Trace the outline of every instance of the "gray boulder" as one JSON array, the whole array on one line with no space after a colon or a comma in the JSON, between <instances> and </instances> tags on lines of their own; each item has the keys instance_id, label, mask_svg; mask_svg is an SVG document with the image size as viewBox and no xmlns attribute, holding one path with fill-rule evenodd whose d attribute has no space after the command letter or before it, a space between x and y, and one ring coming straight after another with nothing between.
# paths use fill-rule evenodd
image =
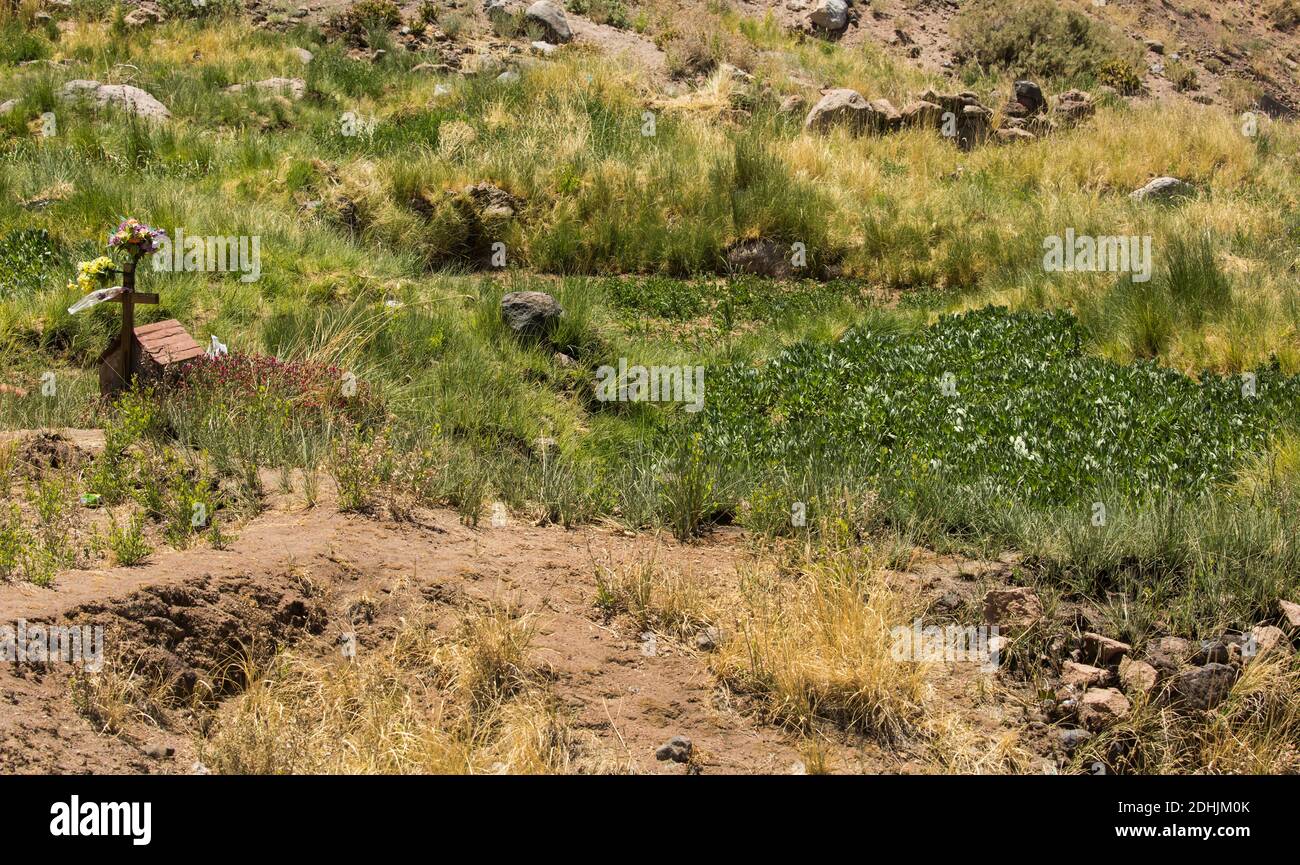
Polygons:
<instances>
[{"instance_id":1,"label":"gray boulder","mask_svg":"<svg viewBox=\"0 0 1300 865\"><path fill-rule=\"evenodd\" d=\"M1132 192L1130 196L1133 200L1142 201L1146 200L1161 201L1171 200L1190 195L1195 191L1191 185L1175 177L1165 176L1153 179L1143 187Z\"/></svg>"},{"instance_id":2,"label":"gray boulder","mask_svg":"<svg viewBox=\"0 0 1300 865\"><path fill-rule=\"evenodd\" d=\"M1209 710L1220 704L1229 694L1237 676L1237 669L1227 664L1211 663L1204 666L1191 668L1174 675L1169 681L1169 695L1173 702L1186 708L1197 710Z\"/></svg>"},{"instance_id":3,"label":"gray boulder","mask_svg":"<svg viewBox=\"0 0 1300 865\"><path fill-rule=\"evenodd\" d=\"M515 333L531 335L542 335L565 313L562 307L550 294L536 291L511 292L503 296L500 305L503 320Z\"/></svg>"},{"instance_id":4,"label":"gray boulder","mask_svg":"<svg viewBox=\"0 0 1300 865\"><path fill-rule=\"evenodd\" d=\"M548 0L539 0L527 8L525 15L529 21L540 25L546 32L549 42L558 44L570 42L574 37L562 9Z\"/></svg>"},{"instance_id":5,"label":"gray boulder","mask_svg":"<svg viewBox=\"0 0 1300 865\"><path fill-rule=\"evenodd\" d=\"M1014 83L1014 101L1025 108L1028 114L1033 115L1045 112L1047 103L1040 87L1034 82L1026 80L1019 80Z\"/></svg>"},{"instance_id":6,"label":"gray boulder","mask_svg":"<svg viewBox=\"0 0 1300 865\"><path fill-rule=\"evenodd\" d=\"M136 115L148 120L163 121L170 119L170 112L162 103L146 91L130 85L106 85L94 80L79 79L66 82L60 92L61 98L68 100L90 99L100 106L116 105Z\"/></svg>"},{"instance_id":7,"label":"gray boulder","mask_svg":"<svg viewBox=\"0 0 1300 865\"><path fill-rule=\"evenodd\" d=\"M809 21L814 28L829 32L837 32L846 28L848 23L848 6L845 0L820 0L809 16Z\"/></svg>"},{"instance_id":8,"label":"gray boulder","mask_svg":"<svg viewBox=\"0 0 1300 865\"><path fill-rule=\"evenodd\" d=\"M726 253L728 267L732 272L750 274L782 279L791 278L794 274L794 268L791 261L792 255L789 245L762 238L751 238L739 242L730 247Z\"/></svg>"},{"instance_id":9,"label":"gray boulder","mask_svg":"<svg viewBox=\"0 0 1300 865\"><path fill-rule=\"evenodd\" d=\"M901 123L901 115L888 101L881 99L869 103L861 94L851 89L841 88L828 90L809 112L805 120L805 129L818 132L826 132L837 126L843 126L855 133L869 132L881 133L897 129Z\"/></svg>"}]
</instances>

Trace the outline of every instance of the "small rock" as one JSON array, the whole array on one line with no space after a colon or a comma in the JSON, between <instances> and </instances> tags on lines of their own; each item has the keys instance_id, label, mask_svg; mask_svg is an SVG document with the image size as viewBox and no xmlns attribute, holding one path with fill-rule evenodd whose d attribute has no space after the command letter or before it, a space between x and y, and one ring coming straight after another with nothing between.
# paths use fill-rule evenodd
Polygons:
<instances>
[{"instance_id":1,"label":"small rock","mask_svg":"<svg viewBox=\"0 0 1300 865\"><path fill-rule=\"evenodd\" d=\"M1285 633L1278 627L1267 625L1260 625L1251 629L1248 643L1249 651L1243 650L1244 661L1248 663L1253 659L1272 652L1289 651L1291 647Z\"/></svg>"},{"instance_id":2,"label":"small rock","mask_svg":"<svg viewBox=\"0 0 1300 865\"><path fill-rule=\"evenodd\" d=\"M961 608L963 604L963 600L961 596L954 592L947 592L935 601L935 610L946 612L951 612Z\"/></svg>"},{"instance_id":3,"label":"small rock","mask_svg":"<svg viewBox=\"0 0 1300 865\"><path fill-rule=\"evenodd\" d=\"M987 623L1003 629L1016 630L1028 629L1041 620L1043 613L1041 602L1033 589L1026 587L990 589L984 599L984 616Z\"/></svg>"},{"instance_id":4,"label":"small rock","mask_svg":"<svg viewBox=\"0 0 1300 865\"><path fill-rule=\"evenodd\" d=\"M1145 653L1145 659L1156 668L1162 678L1175 674L1186 666L1192 653L1191 643L1180 637L1167 636L1161 638L1154 643L1147 646Z\"/></svg>"},{"instance_id":5,"label":"small rock","mask_svg":"<svg viewBox=\"0 0 1300 865\"><path fill-rule=\"evenodd\" d=\"M942 123L943 107L938 104L922 100L909 104L901 110L901 126L911 128L938 128Z\"/></svg>"},{"instance_id":6,"label":"small rock","mask_svg":"<svg viewBox=\"0 0 1300 865\"><path fill-rule=\"evenodd\" d=\"M515 83L521 80L520 74L515 70L508 70L497 76L496 81L500 83L507 84Z\"/></svg>"},{"instance_id":7,"label":"small rock","mask_svg":"<svg viewBox=\"0 0 1300 865\"><path fill-rule=\"evenodd\" d=\"M1202 666L1209 663L1227 664L1231 660L1230 644L1223 640L1206 640L1201 643L1200 647L1192 657L1191 663L1196 666Z\"/></svg>"},{"instance_id":8,"label":"small rock","mask_svg":"<svg viewBox=\"0 0 1300 865\"><path fill-rule=\"evenodd\" d=\"M540 55L549 57L555 54L559 47L546 41L532 41L530 46L533 52Z\"/></svg>"},{"instance_id":9,"label":"small rock","mask_svg":"<svg viewBox=\"0 0 1300 865\"><path fill-rule=\"evenodd\" d=\"M1010 127L998 129L995 133L995 137L998 142L1006 144L1015 143L1027 143L1036 140L1036 136L1032 133L1022 128Z\"/></svg>"},{"instance_id":10,"label":"small rock","mask_svg":"<svg viewBox=\"0 0 1300 865\"><path fill-rule=\"evenodd\" d=\"M166 20L166 14L151 4L142 4L123 16L123 23L129 27L138 28L160 23Z\"/></svg>"},{"instance_id":11,"label":"small rock","mask_svg":"<svg viewBox=\"0 0 1300 865\"><path fill-rule=\"evenodd\" d=\"M164 759L173 756L175 752L175 748L159 743L149 744L144 750L144 754L154 759Z\"/></svg>"},{"instance_id":12,"label":"small rock","mask_svg":"<svg viewBox=\"0 0 1300 865\"><path fill-rule=\"evenodd\" d=\"M803 112L806 107L806 99L802 96L798 94L792 94L784 99L778 109L778 113L782 115L796 115Z\"/></svg>"},{"instance_id":13,"label":"small rock","mask_svg":"<svg viewBox=\"0 0 1300 865\"><path fill-rule=\"evenodd\" d=\"M310 63L315 58L312 52L306 49L298 47L294 47L291 51L294 57L304 64Z\"/></svg>"},{"instance_id":14,"label":"small rock","mask_svg":"<svg viewBox=\"0 0 1300 865\"><path fill-rule=\"evenodd\" d=\"M1119 663L1122 658L1131 652L1131 645L1091 632L1085 632L1083 636L1083 656L1105 666L1111 666Z\"/></svg>"},{"instance_id":15,"label":"small rock","mask_svg":"<svg viewBox=\"0 0 1300 865\"><path fill-rule=\"evenodd\" d=\"M1067 753L1072 753L1093 738L1093 734L1089 730L1078 728L1062 728L1057 730L1057 736L1062 746Z\"/></svg>"},{"instance_id":16,"label":"small rock","mask_svg":"<svg viewBox=\"0 0 1300 865\"><path fill-rule=\"evenodd\" d=\"M195 761L190 768L190 775L210 775L211 772L206 765L199 761Z\"/></svg>"},{"instance_id":17,"label":"small rock","mask_svg":"<svg viewBox=\"0 0 1300 865\"><path fill-rule=\"evenodd\" d=\"M702 651L711 652L716 649L721 638L719 629L715 627L709 627L702 630L696 634L695 642L697 649Z\"/></svg>"},{"instance_id":18,"label":"small rock","mask_svg":"<svg viewBox=\"0 0 1300 865\"><path fill-rule=\"evenodd\" d=\"M788 279L794 276L794 267L789 246L769 239L761 238L751 238L734 243L725 253L728 266L732 272L749 274L781 279Z\"/></svg>"},{"instance_id":19,"label":"small rock","mask_svg":"<svg viewBox=\"0 0 1300 865\"><path fill-rule=\"evenodd\" d=\"M1055 112L1068 122L1079 122L1093 115L1095 107L1091 97L1087 92L1079 90L1069 90L1058 96Z\"/></svg>"},{"instance_id":20,"label":"small rock","mask_svg":"<svg viewBox=\"0 0 1300 865\"><path fill-rule=\"evenodd\" d=\"M16 108L19 103L17 99L10 99L0 103L0 117L7 114Z\"/></svg>"},{"instance_id":21,"label":"small rock","mask_svg":"<svg viewBox=\"0 0 1300 865\"><path fill-rule=\"evenodd\" d=\"M535 291L510 292L503 296L500 305L502 316L508 326L517 333L526 334L542 334L565 312L562 307L550 294Z\"/></svg>"},{"instance_id":22,"label":"small rock","mask_svg":"<svg viewBox=\"0 0 1300 865\"><path fill-rule=\"evenodd\" d=\"M1159 673L1155 667L1143 661L1125 657L1120 662L1118 675L1123 690L1130 694L1140 694L1149 698L1154 691L1159 680Z\"/></svg>"},{"instance_id":23,"label":"small rock","mask_svg":"<svg viewBox=\"0 0 1300 865\"><path fill-rule=\"evenodd\" d=\"M1112 673L1108 670L1088 665L1067 661L1062 667L1062 684L1072 686L1081 691L1091 687L1107 685L1112 679Z\"/></svg>"},{"instance_id":24,"label":"small rock","mask_svg":"<svg viewBox=\"0 0 1300 865\"><path fill-rule=\"evenodd\" d=\"M990 637L987 641L987 647L990 661L1000 664L1005 658L1012 644L1011 639L1005 636L999 635Z\"/></svg>"},{"instance_id":25,"label":"small rock","mask_svg":"<svg viewBox=\"0 0 1300 865\"><path fill-rule=\"evenodd\" d=\"M677 763L688 763L693 752L693 745L690 739L682 736L674 736L655 751L656 760L663 761L670 760Z\"/></svg>"},{"instance_id":26,"label":"small rock","mask_svg":"<svg viewBox=\"0 0 1300 865\"><path fill-rule=\"evenodd\" d=\"M1079 715L1082 722L1090 729L1096 730L1122 719L1128 715L1131 709L1131 703L1119 690L1112 688L1094 688L1085 693L1079 703Z\"/></svg>"},{"instance_id":27,"label":"small rock","mask_svg":"<svg viewBox=\"0 0 1300 865\"><path fill-rule=\"evenodd\" d=\"M1300 629L1300 604L1294 603L1280 598L1277 602L1277 608L1282 619L1281 626L1287 631L1292 632Z\"/></svg>"},{"instance_id":28,"label":"small rock","mask_svg":"<svg viewBox=\"0 0 1300 865\"><path fill-rule=\"evenodd\" d=\"M1129 198L1139 201L1147 200L1164 201L1190 195L1195 191L1191 185L1175 177L1164 176L1153 179L1143 187L1132 192Z\"/></svg>"},{"instance_id":29,"label":"small rock","mask_svg":"<svg viewBox=\"0 0 1300 865\"><path fill-rule=\"evenodd\" d=\"M1165 51L1165 46L1160 40L1149 38L1143 41L1147 49L1153 53L1160 55L1163 55Z\"/></svg>"},{"instance_id":30,"label":"small rock","mask_svg":"<svg viewBox=\"0 0 1300 865\"><path fill-rule=\"evenodd\" d=\"M1229 694L1238 672L1230 665L1213 663L1204 666L1185 670L1173 676L1169 683L1169 691L1172 701L1184 707L1197 710L1209 710L1220 704Z\"/></svg>"}]
</instances>

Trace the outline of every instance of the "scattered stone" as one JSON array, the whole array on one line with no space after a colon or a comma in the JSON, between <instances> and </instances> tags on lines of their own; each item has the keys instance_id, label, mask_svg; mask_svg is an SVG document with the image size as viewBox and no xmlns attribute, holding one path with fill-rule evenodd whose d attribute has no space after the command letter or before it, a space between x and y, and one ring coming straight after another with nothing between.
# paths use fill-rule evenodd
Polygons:
<instances>
[{"instance_id":1,"label":"scattered stone","mask_svg":"<svg viewBox=\"0 0 1300 865\"><path fill-rule=\"evenodd\" d=\"M960 609L963 605L963 598L959 594L950 591L945 593L935 601L935 609L944 612L951 612Z\"/></svg>"},{"instance_id":2,"label":"scattered stone","mask_svg":"<svg viewBox=\"0 0 1300 865\"><path fill-rule=\"evenodd\" d=\"M548 42L559 44L570 42L573 37L572 32L562 9L548 0L539 0L528 7L525 14L527 19L540 25L546 32Z\"/></svg>"},{"instance_id":3,"label":"scattered stone","mask_svg":"<svg viewBox=\"0 0 1300 865\"><path fill-rule=\"evenodd\" d=\"M1022 128L1012 127L1007 127L996 130L995 135L996 140L1000 143L1008 144L1013 143L1027 143L1036 140L1036 136L1032 133Z\"/></svg>"},{"instance_id":4,"label":"scattered stone","mask_svg":"<svg viewBox=\"0 0 1300 865\"><path fill-rule=\"evenodd\" d=\"M1160 41L1153 38L1149 38L1143 41L1147 49L1153 53L1160 55L1163 55L1165 51L1165 45Z\"/></svg>"},{"instance_id":5,"label":"scattered stone","mask_svg":"<svg viewBox=\"0 0 1300 865\"><path fill-rule=\"evenodd\" d=\"M1120 662L1118 674L1121 685L1124 691L1130 694L1140 694L1149 698L1154 691L1160 678L1159 673L1155 667L1143 661L1125 657Z\"/></svg>"},{"instance_id":6,"label":"scattered stone","mask_svg":"<svg viewBox=\"0 0 1300 865\"><path fill-rule=\"evenodd\" d=\"M1039 85L1032 81L1026 80L1019 80L1014 83L1014 102L1022 106L1028 115L1034 115L1044 113L1047 107L1046 100Z\"/></svg>"},{"instance_id":7,"label":"scattered stone","mask_svg":"<svg viewBox=\"0 0 1300 865\"><path fill-rule=\"evenodd\" d=\"M778 113L782 115L793 115L802 113L807 108L807 101L802 95L796 94L792 94L784 99L778 109Z\"/></svg>"},{"instance_id":8,"label":"scattered stone","mask_svg":"<svg viewBox=\"0 0 1300 865\"><path fill-rule=\"evenodd\" d=\"M246 85L240 84L235 84L226 88L226 92L233 93L239 93L251 88L259 91L281 93L296 101L302 99L306 92L306 82L300 78L273 77Z\"/></svg>"},{"instance_id":9,"label":"scattered stone","mask_svg":"<svg viewBox=\"0 0 1300 865\"><path fill-rule=\"evenodd\" d=\"M1067 686L1072 686L1081 691L1091 687L1103 686L1109 684L1113 677L1109 670L1068 661L1062 667L1062 683Z\"/></svg>"},{"instance_id":10,"label":"scattered stone","mask_svg":"<svg viewBox=\"0 0 1300 865\"><path fill-rule=\"evenodd\" d=\"M1087 92L1073 89L1059 95L1054 112L1067 122L1076 123L1092 116L1095 112L1095 106L1091 97Z\"/></svg>"},{"instance_id":11,"label":"scattered stone","mask_svg":"<svg viewBox=\"0 0 1300 865\"><path fill-rule=\"evenodd\" d=\"M987 108L978 104L966 104L959 115L958 132L958 142L960 147L965 150L969 150L988 139L992 128L992 112Z\"/></svg>"},{"instance_id":12,"label":"scattered stone","mask_svg":"<svg viewBox=\"0 0 1300 865\"><path fill-rule=\"evenodd\" d=\"M841 88L828 90L809 112L805 120L805 128L812 131L825 132L836 126L846 126L854 132L860 132L868 125L868 118L875 112L863 96L852 89Z\"/></svg>"},{"instance_id":13,"label":"scattered stone","mask_svg":"<svg viewBox=\"0 0 1300 865\"><path fill-rule=\"evenodd\" d=\"M656 760L663 761L670 760L677 763L688 763L693 752L693 745L690 739L682 736L674 736L655 751Z\"/></svg>"},{"instance_id":14,"label":"scattered stone","mask_svg":"<svg viewBox=\"0 0 1300 865\"><path fill-rule=\"evenodd\" d=\"M195 761L190 768L190 775L210 775L211 773L207 766L199 761Z\"/></svg>"},{"instance_id":15,"label":"scattered stone","mask_svg":"<svg viewBox=\"0 0 1300 865\"><path fill-rule=\"evenodd\" d=\"M1153 644L1148 644L1145 654L1145 659L1156 668L1162 679L1177 673L1187 665L1192 652L1192 647L1189 641L1179 637L1167 636L1159 639Z\"/></svg>"},{"instance_id":16,"label":"scattered stone","mask_svg":"<svg viewBox=\"0 0 1300 865\"><path fill-rule=\"evenodd\" d=\"M1131 651L1131 645L1091 632L1085 632L1083 636L1083 656L1105 666L1112 666L1118 664L1122 658L1128 655Z\"/></svg>"},{"instance_id":17,"label":"scattered stone","mask_svg":"<svg viewBox=\"0 0 1300 865\"><path fill-rule=\"evenodd\" d=\"M175 752L175 748L159 743L149 744L144 750L144 754L154 759L165 759L173 756Z\"/></svg>"},{"instance_id":18,"label":"scattered stone","mask_svg":"<svg viewBox=\"0 0 1300 865\"><path fill-rule=\"evenodd\" d=\"M123 23L127 26L133 28L139 28L164 22L167 18L166 14L153 3L142 3L122 17Z\"/></svg>"},{"instance_id":19,"label":"scattered stone","mask_svg":"<svg viewBox=\"0 0 1300 865\"><path fill-rule=\"evenodd\" d=\"M464 188L462 192L472 203L480 220L497 220L513 218L523 206L523 202L515 196L491 183L483 181Z\"/></svg>"},{"instance_id":20,"label":"scattered stone","mask_svg":"<svg viewBox=\"0 0 1300 865\"><path fill-rule=\"evenodd\" d=\"M987 623L1008 630L1026 630L1041 620L1043 613L1042 605L1037 595L1031 588L1023 587L999 588L989 590L984 599L984 616Z\"/></svg>"},{"instance_id":21,"label":"scattered stone","mask_svg":"<svg viewBox=\"0 0 1300 865\"><path fill-rule=\"evenodd\" d=\"M1282 627L1289 631L1294 631L1300 629L1300 604L1294 603L1280 598L1277 602L1277 607L1282 620Z\"/></svg>"},{"instance_id":22,"label":"scattered stone","mask_svg":"<svg viewBox=\"0 0 1300 865\"><path fill-rule=\"evenodd\" d=\"M1209 663L1227 664L1231 660L1232 654L1230 650L1232 644L1223 639L1211 641L1207 640L1202 642L1199 648L1193 656L1191 662L1194 666L1202 666Z\"/></svg>"},{"instance_id":23,"label":"scattered stone","mask_svg":"<svg viewBox=\"0 0 1300 865\"><path fill-rule=\"evenodd\" d=\"M0 117L7 114L16 108L19 103L17 99L10 99L0 103Z\"/></svg>"},{"instance_id":24,"label":"scattered stone","mask_svg":"<svg viewBox=\"0 0 1300 865\"><path fill-rule=\"evenodd\" d=\"M1001 635L990 637L987 642L990 661L999 664L1004 660L1012 644L1011 638Z\"/></svg>"},{"instance_id":25,"label":"scattered stone","mask_svg":"<svg viewBox=\"0 0 1300 865\"><path fill-rule=\"evenodd\" d=\"M1095 688L1086 692L1080 701L1078 707L1080 719L1089 729L1096 730L1122 719L1128 715L1131 709L1131 702L1116 688Z\"/></svg>"},{"instance_id":26,"label":"scattered stone","mask_svg":"<svg viewBox=\"0 0 1300 865\"><path fill-rule=\"evenodd\" d=\"M1209 710L1220 704L1229 694L1238 672L1230 665L1213 663L1204 666L1185 670L1171 677L1169 684L1169 692L1172 700L1183 707L1198 710Z\"/></svg>"},{"instance_id":27,"label":"scattered stone","mask_svg":"<svg viewBox=\"0 0 1300 865\"><path fill-rule=\"evenodd\" d=\"M149 120L164 121L171 118L169 109L145 90L129 85L106 85L94 80L77 79L66 82L60 92L60 97L68 100L91 99L101 106L115 104L136 115Z\"/></svg>"},{"instance_id":28,"label":"scattered stone","mask_svg":"<svg viewBox=\"0 0 1300 865\"><path fill-rule=\"evenodd\" d=\"M504 321L515 333L528 334L542 334L564 313L562 306L549 294L536 291L510 292L502 297L500 307Z\"/></svg>"},{"instance_id":29,"label":"scattered stone","mask_svg":"<svg viewBox=\"0 0 1300 865\"><path fill-rule=\"evenodd\" d=\"M696 634L695 642L698 650L709 652L715 651L721 639L721 635L720 630L716 627L709 627L702 630Z\"/></svg>"},{"instance_id":30,"label":"scattered stone","mask_svg":"<svg viewBox=\"0 0 1300 865\"><path fill-rule=\"evenodd\" d=\"M780 279L788 279L794 277L794 267L791 260L792 253L788 245L764 238L751 238L734 243L726 253L727 263L732 272L751 274Z\"/></svg>"},{"instance_id":31,"label":"scattered stone","mask_svg":"<svg viewBox=\"0 0 1300 865\"><path fill-rule=\"evenodd\" d=\"M933 102L921 100L909 104L901 110L901 126L909 128L929 128L938 129L942 124L943 107Z\"/></svg>"},{"instance_id":32,"label":"scattered stone","mask_svg":"<svg viewBox=\"0 0 1300 865\"><path fill-rule=\"evenodd\" d=\"M1162 201L1170 200L1190 195L1194 192L1194 187L1178 178L1166 176L1153 179L1143 187L1132 192L1129 198L1139 201L1147 200Z\"/></svg>"},{"instance_id":33,"label":"scattered stone","mask_svg":"<svg viewBox=\"0 0 1300 865\"><path fill-rule=\"evenodd\" d=\"M562 352L557 351L553 355L553 359L557 365L563 368L572 368L577 366L577 361L572 357Z\"/></svg>"},{"instance_id":34,"label":"scattered stone","mask_svg":"<svg viewBox=\"0 0 1300 865\"><path fill-rule=\"evenodd\" d=\"M1243 651L1244 662L1248 663L1253 659L1272 652L1283 651L1289 651L1291 647L1284 631L1276 626L1266 625L1261 625L1253 627L1249 633L1250 652Z\"/></svg>"},{"instance_id":35,"label":"scattered stone","mask_svg":"<svg viewBox=\"0 0 1300 865\"><path fill-rule=\"evenodd\" d=\"M558 46L541 40L531 42L530 47L533 52L540 55L549 57L555 54L558 50Z\"/></svg>"},{"instance_id":36,"label":"scattered stone","mask_svg":"<svg viewBox=\"0 0 1300 865\"><path fill-rule=\"evenodd\" d=\"M1093 738L1093 734L1089 730L1078 728L1061 728L1057 730L1057 735L1061 745L1067 753L1072 753Z\"/></svg>"},{"instance_id":37,"label":"scattered stone","mask_svg":"<svg viewBox=\"0 0 1300 865\"><path fill-rule=\"evenodd\" d=\"M304 64L308 64L315 58L312 52L306 49L298 47L294 47L291 51L294 57Z\"/></svg>"},{"instance_id":38,"label":"scattered stone","mask_svg":"<svg viewBox=\"0 0 1300 865\"><path fill-rule=\"evenodd\" d=\"M809 23L816 29L828 32L837 32L846 28L848 24L848 6L845 0L820 0L809 16Z\"/></svg>"},{"instance_id":39,"label":"scattered stone","mask_svg":"<svg viewBox=\"0 0 1300 865\"><path fill-rule=\"evenodd\" d=\"M871 101L870 106L876 113L876 117L872 119L873 125L872 132L893 132L901 128L901 114L889 100L884 98L880 98Z\"/></svg>"},{"instance_id":40,"label":"scattered stone","mask_svg":"<svg viewBox=\"0 0 1300 865\"><path fill-rule=\"evenodd\" d=\"M497 76L496 81L500 83L507 84L516 83L522 79L518 71L511 69L503 72Z\"/></svg>"}]
</instances>

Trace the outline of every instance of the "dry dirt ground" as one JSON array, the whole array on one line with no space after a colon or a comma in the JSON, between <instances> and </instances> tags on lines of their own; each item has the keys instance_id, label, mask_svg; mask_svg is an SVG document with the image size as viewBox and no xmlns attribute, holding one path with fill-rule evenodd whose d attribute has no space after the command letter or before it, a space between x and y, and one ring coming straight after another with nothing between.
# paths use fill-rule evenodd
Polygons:
<instances>
[{"instance_id":1,"label":"dry dirt ground","mask_svg":"<svg viewBox=\"0 0 1300 865\"><path fill-rule=\"evenodd\" d=\"M226 548L160 549L142 566L63 571L49 589L22 582L0 583L0 622L104 624L106 655L129 655L132 672L143 679L175 681L185 691L206 682L222 697L239 692L238 658L291 646L329 663L344 663L339 638L355 632L358 656L387 649L405 617L431 614L439 632L451 633L464 613L500 604L532 616L536 631L530 654L574 728L592 733L605 761L641 773L684 773L688 767L654 760L654 750L675 734L693 739L699 771L714 773L787 773L803 771L807 738L764 722L754 707L719 686L706 654L691 641L658 637L652 652L626 617L604 618L595 605L598 569L646 562L694 576L719 593L736 589L739 562L752 552L741 531L725 529L693 544L601 526L573 530L509 520L505 526L465 527L451 511L427 511L401 522L338 512L325 482L314 508L294 492L268 494L264 512L236 530ZM5 664L0 667L0 773L180 773L192 771L200 745L197 718L188 708L131 717L115 735L103 732L75 699L76 672L66 664ZM1029 696L987 687L993 677L962 663L934 678L939 703L959 717L964 734L986 742L990 752L1017 735L1047 763L1050 749L1025 727ZM933 598L968 604L1006 571L1006 564L973 562L918 552L908 568L893 575ZM934 772L921 753L827 730L817 736L828 767L839 772ZM91 449L103 444L96 431L64 431ZM277 489L276 477L267 472L265 489Z\"/></svg>"}]
</instances>

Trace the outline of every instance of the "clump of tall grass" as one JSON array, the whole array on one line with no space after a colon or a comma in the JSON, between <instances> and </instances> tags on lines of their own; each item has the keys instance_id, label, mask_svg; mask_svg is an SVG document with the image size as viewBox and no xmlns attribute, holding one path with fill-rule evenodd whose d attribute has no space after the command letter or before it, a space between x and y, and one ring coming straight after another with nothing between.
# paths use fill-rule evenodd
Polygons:
<instances>
[{"instance_id":1,"label":"clump of tall grass","mask_svg":"<svg viewBox=\"0 0 1300 865\"><path fill-rule=\"evenodd\" d=\"M333 663L291 650L281 654L252 677L246 690L220 715L200 747L203 760L215 772L248 774L555 773L577 770L579 739L548 694L527 656L533 630L530 621L499 609L468 615L453 636L436 636L425 617L410 617L391 643L371 654L362 649L355 663Z\"/></svg>"},{"instance_id":2,"label":"clump of tall grass","mask_svg":"<svg viewBox=\"0 0 1300 865\"><path fill-rule=\"evenodd\" d=\"M914 732L922 711L926 670L923 664L899 660L892 656L893 627L910 625L921 609L916 600L887 584L882 570L869 552L849 548L799 558L785 573L758 567L743 574L733 638L724 642L712 664L722 683L738 692L756 696L763 712L777 722L805 731L827 722L884 741L897 741Z\"/></svg>"}]
</instances>

